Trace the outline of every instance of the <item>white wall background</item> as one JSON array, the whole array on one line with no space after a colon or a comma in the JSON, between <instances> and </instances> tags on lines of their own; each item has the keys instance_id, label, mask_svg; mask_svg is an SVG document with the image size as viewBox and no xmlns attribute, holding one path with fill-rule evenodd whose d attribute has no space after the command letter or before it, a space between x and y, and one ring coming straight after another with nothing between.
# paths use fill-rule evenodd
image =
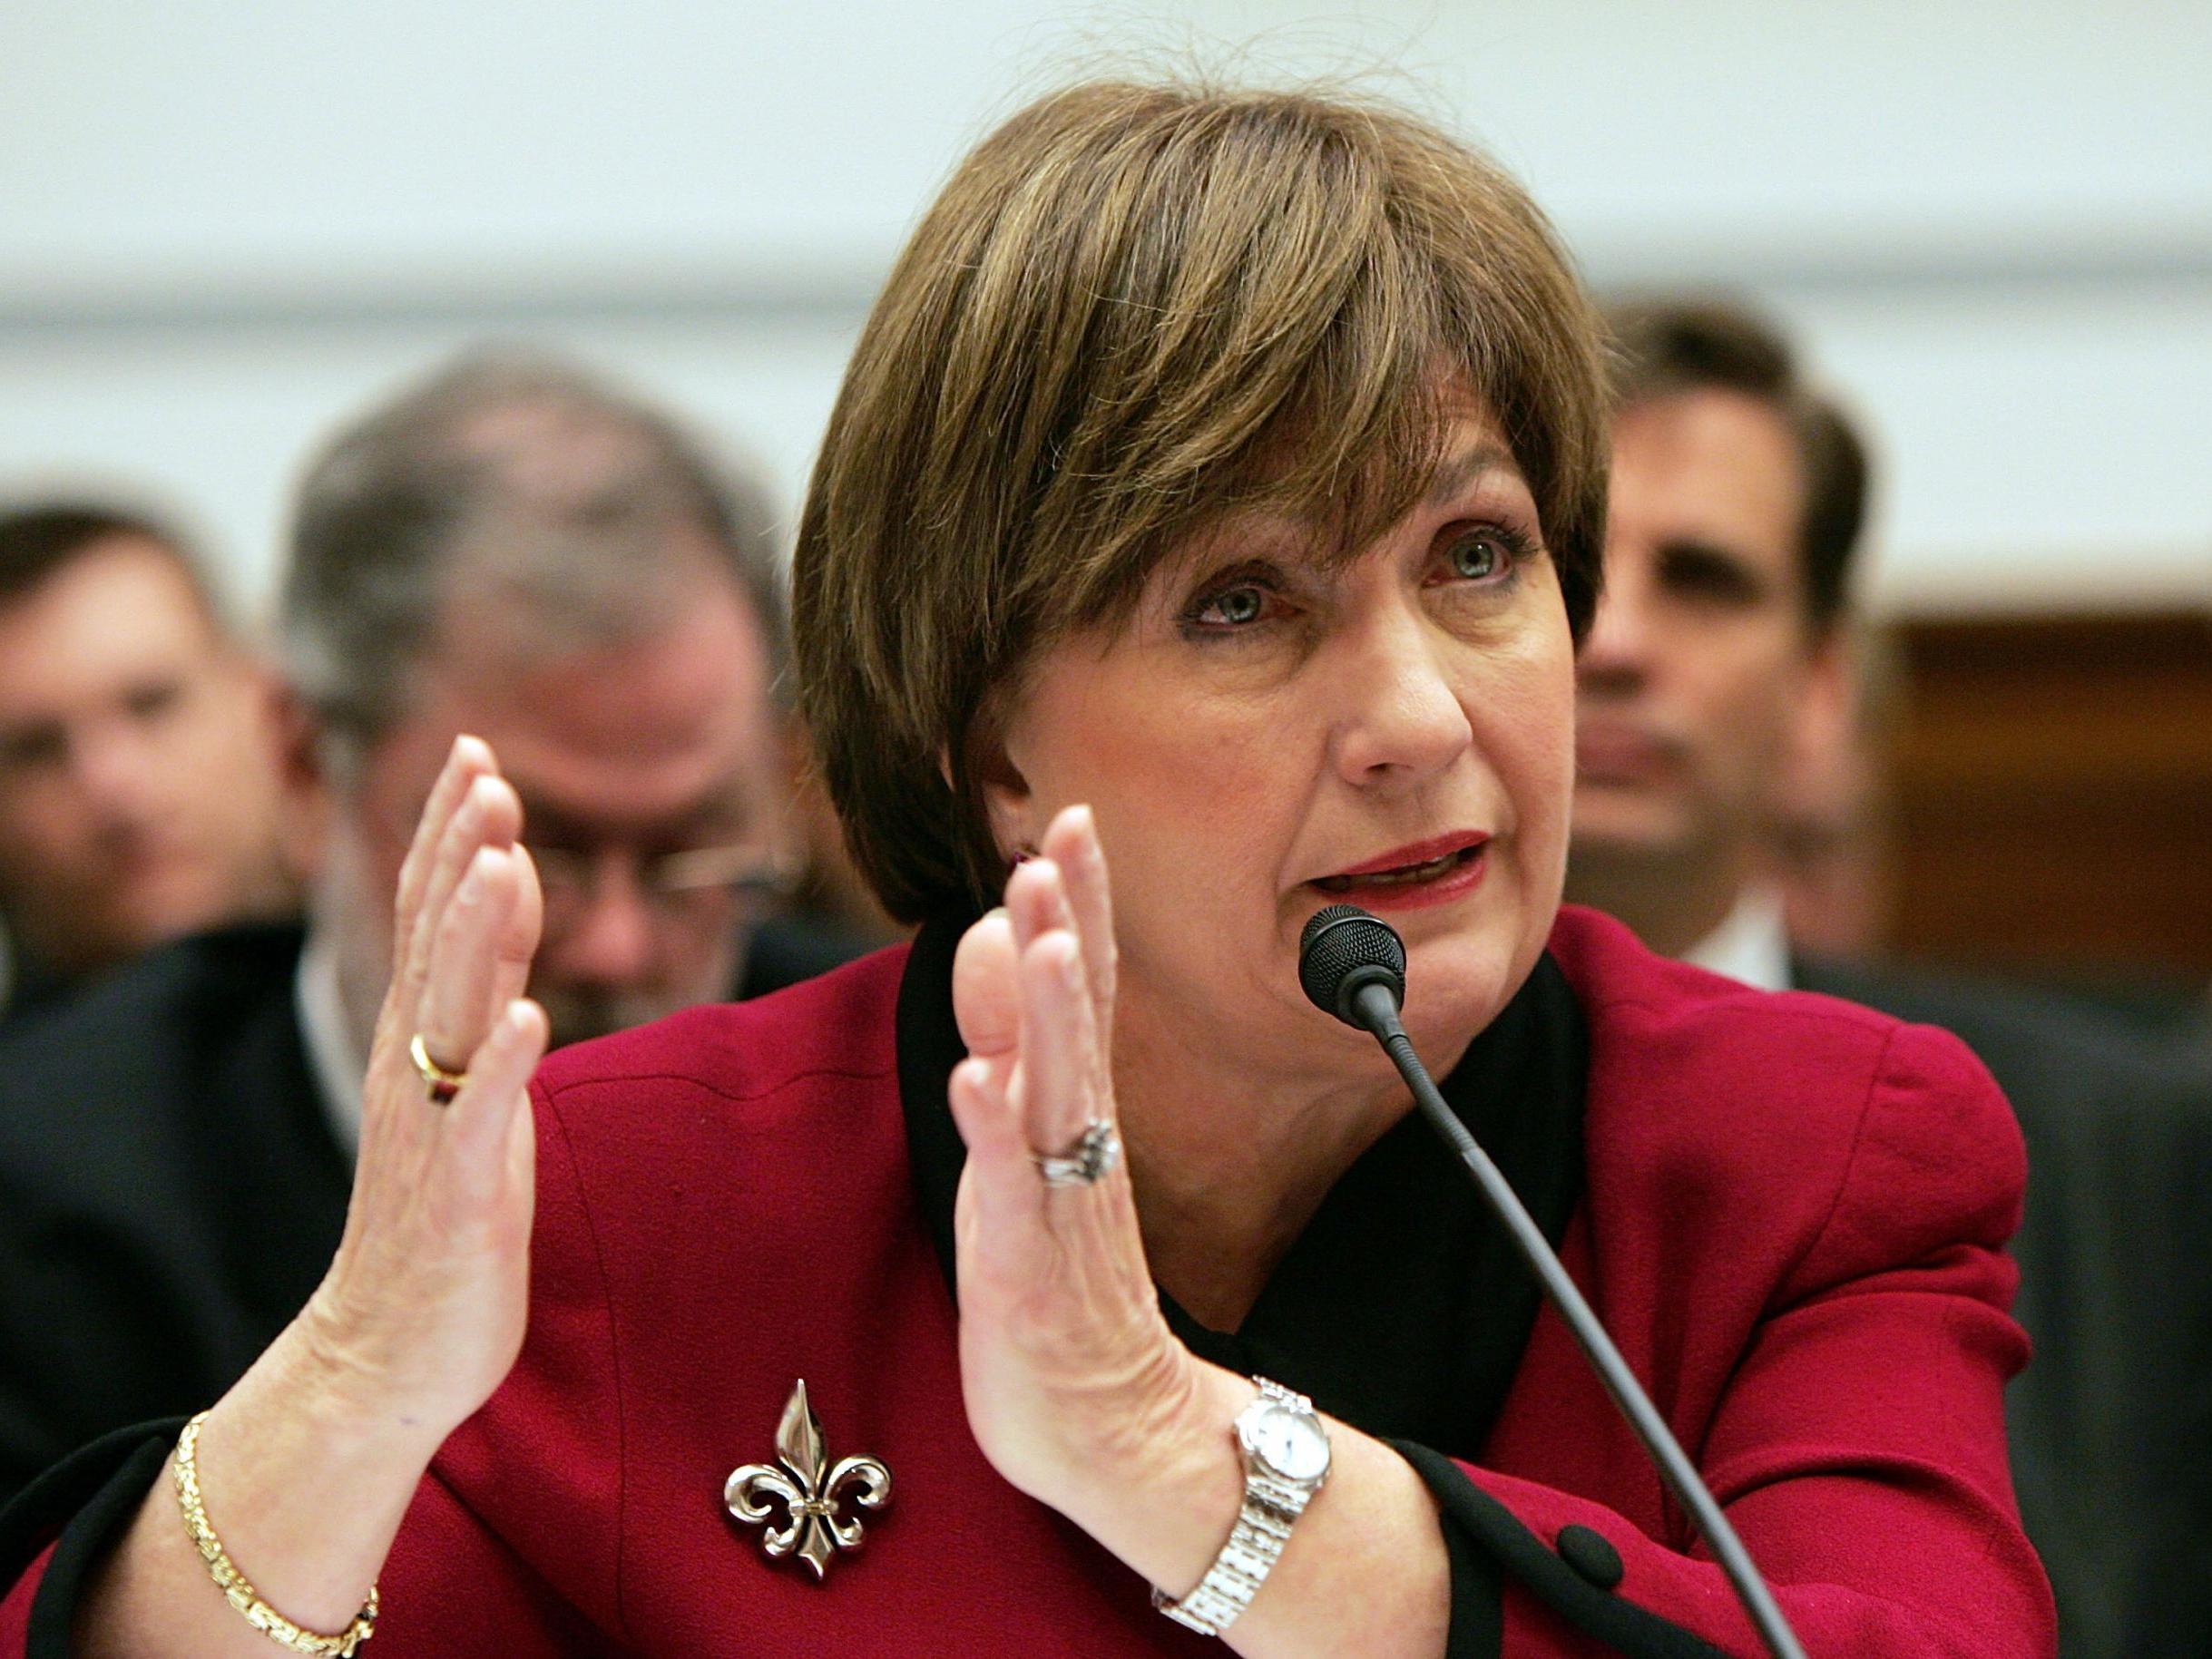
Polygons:
<instances>
[{"instance_id":1,"label":"white wall background","mask_svg":"<svg viewBox=\"0 0 2212 1659\"><path fill-rule=\"evenodd\" d=\"M1870 417L1890 461L1874 598L1893 611L2212 601L2212 7L2197 0L1711 0L1663 6L1647 0L1392 0L1318 16L1301 5L1199 0L1175 9L986 0L817 0L810 6L646 0L11 0L0 13L0 491L57 476L116 478L167 492L212 530L250 594L266 590L290 473L308 444L337 419L453 347L491 335L573 347L658 391L765 462L794 503L855 327L907 223L963 148L1023 94L1095 54L1242 41L1263 73L1394 64L1401 89L1493 148L1532 182L1600 283L1736 285L1778 309Z\"/></svg>"}]
</instances>

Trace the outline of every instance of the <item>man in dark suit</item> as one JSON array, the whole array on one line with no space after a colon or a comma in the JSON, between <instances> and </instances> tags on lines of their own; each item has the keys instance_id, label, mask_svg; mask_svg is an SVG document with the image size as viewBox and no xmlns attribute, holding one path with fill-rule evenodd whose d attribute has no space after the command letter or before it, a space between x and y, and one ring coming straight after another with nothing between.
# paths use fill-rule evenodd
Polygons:
<instances>
[{"instance_id":1,"label":"man in dark suit","mask_svg":"<svg viewBox=\"0 0 2212 1659\"><path fill-rule=\"evenodd\" d=\"M59 997L168 940L238 917L289 912L298 899L279 848L279 794L268 733L271 702L266 673L231 624L200 556L173 527L103 503L64 498L29 502L0 512L0 1019Z\"/></svg>"},{"instance_id":2,"label":"man in dark suit","mask_svg":"<svg viewBox=\"0 0 2212 1659\"><path fill-rule=\"evenodd\" d=\"M526 805L525 836L544 889L545 929L531 986L563 1042L640 1023L691 1003L777 989L851 955L848 941L781 918L772 906L795 856L778 685L784 646L773 521L755 493L729 481L664 416L557 363L483 358L465 361L341 434L302 483L281 607L291 711L286 764L321 825L309 923L201 933L156 952L83 998L20 1021L0 1042L0 1496L103 1430L212 1400L299 1310L328 1265L344 1221L364 1058L387 974L396 872L425 795L457 733L487 738Z\"/></svg>"},{"instance_id":3,"label":"man in dark suit","mask_svg":"<svg viewBox=\"0 0 2212 1659\"><path fill-rule=\"evenodd\" d=\"M1649 304L1616 312L1618 395L1604 599L1580 661L1579 766L1569 896L1614 912L1657 948L1757 985L1823 991L1955 1031L1974 1049L2012 1100L2031 1156L2028 1214L2014 1249L2023 1272L2017 1312L2039 1352L2007 1399L2016 1486L2024 1520L2051 1574L2069 1659L2212 1652L2212 1213L2200 1199L2212 1173L2212 1068L2183 1043L2161 1049L2129 1023L2060 997L1870 964L1808 960L1793 951L1766 862L1781 784L1806 755L1839 741L1855 701L1847 601L1869 472L1863 445L1837 405L1805 384L1779 335L1754 317L1715 304Z\"/></svg>"}]
</instances>

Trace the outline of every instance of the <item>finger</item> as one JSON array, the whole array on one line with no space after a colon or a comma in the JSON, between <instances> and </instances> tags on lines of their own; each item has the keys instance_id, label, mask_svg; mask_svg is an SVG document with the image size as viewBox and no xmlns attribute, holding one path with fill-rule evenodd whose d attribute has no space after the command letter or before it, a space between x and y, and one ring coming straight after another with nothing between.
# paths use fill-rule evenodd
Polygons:
<instances>
[{"instance_id":1,"label":"finger","mask_svg":"<svg viewBox=\"0 0 2212 1659\"><path fill-rule=\"evenodd\" d=\"M1023 1115L1027 1142L1037 1153L1064 1156L1093 1121L1111 1121L1111 1102L1099 1084L1105 1069L1097 1052L1098 1040L1079 942L1069 930L1056 928L1035 940L1023 953L1020 976L1023 1007L1023 1078L1015 1094Z\"/></svg>"},{"instance_id":2,"label":"finger","mask_svg":"<svg viewBox=\"0 0 2212 1659\"><path fill-rule=\"evenodd\" d=\"M1117 956L1107 865L1091 807L1078 805L1061 811L1048 827L1040 845L1042 855L1059 866L1067 905L1082 946L1090 990L1102 1013L1110 1015L1116 987ZM1110 1019L1101 1020L1110 1028Z\"/></svg>"},{"instance_id":3,"label":"finger","mask_svg":"<svg viewBox=\"0 0 2212 1659\"><path fill-rule=\"evenodd\" d=\"M971 1055L986 1058L1015 1053L1020 1040L1020 996L1016 982L1018 953L1009 916L1003 908L993 910L966 931L956 948L952 977L954 1010L962 1039Z\"/></svg>"},{"instance_id":4,"label":"finger","mask_svg":"<svg viewBox=\"0 0 2212 1659\"><path fill-rule=\"evenodd\" d=\"M456 737L426 801L401 868L395 896L394 969L406 960L430 868L447 826L475 777L496 769L490 749L482 740L464 734Z\"/></svg>"},{"instance_id":5,"label":"finger","mask_svg":"<svg viewBox=\"0 0 2212 1659\"><path fill-rule=\"evenodd\" d=\"M1056 859L1040 855L1026 862L1017 870L1008 887L1009 910L1016 941L1025 957L1038 941L1053 932L1066 932L1076 941L1079 956L1076 983L1087 1005L1081 1017L1083 1029L1091 1034L1085 1046L1093 1072L1088 1087L1099 1098L1111 1098L1110 1058L1106 1046L1111 1031L1111 1002L1100 999L1089 980L1089 954L1083 951L1069 891L1067 873ZM1112 947L1109 922L1105 948L1110 959ZM1056 1144L1040 1142L1040 1150L1058 1151ZM1023 997L1024 1019L1028 1017L1030 1002Z\"/></svg>"},{"instance_id":6,"label":"finger","mask_svg":"<svg viewBox=\"0 0 2212 1659\"><path fill-rule=\"evenodd\" d=\"M1075 917L1067 903L1061 870L1054 860L1037 855L1018 865L1010 877L1005 893L1006 907L1017 949L1023 952L1042 933L1056 929L1073 930Z\"/></svg>"},{"instance_id":7,"label":"finger","mask_svg":"<svg viewBox=\"0 0 2212 1659\"><path fill-rule=\"evenodd\" d=\"M517 899L521 881L511 851L485 845L477 849L440 917L426 980L413 1021L431 1059L448 1069L461 1070L487 1033L498 1003L494 1000L501 967L499 947Z\"/></svg>"},{"instance_id":8,"label":"finger","mask_svg":"<svg viewBox=\"0 0 2212 1659\"><path fill-rule=\"evenodd\" d=\"M1012 1102L1002 1074L983 1061L972 1058L958 1063L948 1079L948 1099L971 1162L980 1159L984 1166L993 1166L1009 1159L1025 1164L1029 1149L1022 1133L1020 1116Z\"/></svg>"},{"instance_id":9,"label":"finger","mask_svg":"<svg viewBox=\"0 0 2212 1659\"><path fill-rule=\"evenodd\" d=\"M494 773L475 776L452 815L427 868L410 947L394 985L402 1019L412 1019L418 1010L443 915L477 850L485 846L503 847L512 844L521 825L520 804L508 783Z\"/></svg>"},{"instance_id":10,"label":"finger","mask_svg":"<svg viewBox=\"0 0 2212 1659\"><path fill-rule=\"evenodd\" d=\"M1021 1074L1011 1094L1024 1147L1054 1156L1071 1156L1093 1123L1115 1124L1113 1095L1080 944L1065 929L1044 933L1024 951L1022 965L1024 1030ZM1033 1163L1019 1173L1027 1180L1029 1215L1084 1292L1079 1300L1094 1310L1110 1305L1156 1310L1126 1157L1119 1157L1095 1181L1051 1186Z\"/></svg>"},{"instance_id":11,"label":"finger","mask_svg":"<svg viewBox=\"0 0 2212 1659\"><path fill-rule=\"evenodd\" d=\"M955 1067L948 1081L948 1103L967 1150L962 1182L962 1202L956 1213L964 1226L966 1248L984 1250L979 1264L998 1274L1017 1274L1043 1228L1040 1180L1023 1127L1022 1116L1005 1084L1003 1072L972 1058ZM963 1258L964 1275L973 1258Z\"/></svg>"},{"instance_id":12,"label":"finger","mask_svg":"<svg viewBox=\"0 0 2212 1659\"><path fill-rule=\"evenodd\" d=\"M496 946L497 970L494 983L494 1007L502 1008L524 993L543 929L543 895L533 862L526 847L517 840L508 850L515 871L516 894Z\"/></svg>"},{"instance_id":13,"label":"finger","mask_svg":"<svg viewBox=\"0 0 2212 1659\"><path fill-rule=\"evenodd\" d=\"M515 1120L526 1111L527 1085L545 1049L549 1029L543 1010L528 999L515 999L505 1005L468 1061L467 1080L449 1109L450 1147L467 1183L487 1200L500 1181L521 1176L526 1187L534 1137Z\"/></svg>"}]
</instances>

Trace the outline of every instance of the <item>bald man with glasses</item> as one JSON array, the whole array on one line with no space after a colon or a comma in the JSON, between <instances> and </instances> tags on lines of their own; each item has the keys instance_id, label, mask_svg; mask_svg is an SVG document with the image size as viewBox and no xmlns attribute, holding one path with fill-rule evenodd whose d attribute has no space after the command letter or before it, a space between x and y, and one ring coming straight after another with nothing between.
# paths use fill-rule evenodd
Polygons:
<instances>
[{"instance_id":1,"label":"bald man with glasses","mask_svg":"<svg viewBox=\"0 0 2212 1659\"><path fill-rule=\"evenodd\" d=\"M544 931L530 985L563 1043L618 1030L700 1002L759 994L832 967L861 948L852 936L796 921L786 901L801 861L781 686L785 644L772 516L665 416L560 362L488 356L463 361L340 434L307 473L297 506L280 617L290 713L285 765L322 820L308 923L203 933L152 955L91 997L0 1043L0 1182L23 1197L0 1214L0 1495L99 1431L216 1397L297 1311L325 1270L344 1224L366 1052L388 971L393 898L410 827L457 733L490 741L521 796L544 893Z\"/></svg>"}]
</instances>

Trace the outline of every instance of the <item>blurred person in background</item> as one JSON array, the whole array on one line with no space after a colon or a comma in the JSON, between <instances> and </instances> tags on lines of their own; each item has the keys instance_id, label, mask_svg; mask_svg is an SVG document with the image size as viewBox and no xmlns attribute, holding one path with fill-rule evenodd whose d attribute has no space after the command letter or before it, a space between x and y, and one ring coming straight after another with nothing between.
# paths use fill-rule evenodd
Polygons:
<instances>
[{"instance_id":1,"label":"blurred person in background","mask_svg":"<svg viewBox=\"0 0 2212 1659\"><path fill-rule=\"evenodd\" d=\"M1771 836L1771 875L1781 900L1784 926L1793 953L1815 957L1870 958L1883 951L1894 899L1894 812L1887 760L1903 711L1902 663L1893 637L1860 618L1852 627L1847 650L1854 682L1849 717L1834 725L1832 741L1803 743L1779 777Z\"/></svg>"},{"instance_id":2,"label":"blurred person in background","mask_svg":"<svg viewBox=\"0 0 2212 1659\"><path fill-rule=\"evenodd\" d=\"M780 684L785 649L777 529L760 494L723 473L665 416L557 362L484 356L465 360L342 434L309 468L299 494L280 616L289 706L284 762L297 786L321 798L324 842L307 924L237 928L183 940L0 1045L0 1481L4 1491L99 1431L220 1393L297 1311L329 1264L345 1216L368 1041L389 971L393 901L410 830L458 732L494 741L528 815L524 834L543 890L543 941L530 980L559 1043L604 1033L692 1004L768 991L835 964L859 945L791 923L774 908L794 863Z\"/></svg>"},{"instance_id":3,"label":"blurred person in background","mask_svg":"<svg viewBox=\"0 0 2212 1659\"><path fill-rule=\"evenodd\" d=\"M72 501L25 504L0 513L0 918L12 958L0 1001L8 1019L48 1002L167 940L237 917L285 912L298 896L279 850L279 801L269 678L226 620L199 556L172 528L113 506Z\"/></svg>"},{"instance_id":4,"label":"blurred person in background","mask_svg":"<svg viewBox=\"0 0 2212 1659\"><path fill-rule=\"evenodd\" d=\"M1864 448L1836 410L1799 389L1784 345L1748 317L1688 309L1617 317L1624 393L1615 418L1604 601L1579 665L1578 780L1571 877L1574 897L1626 919L1653 948L1771 989L1789 982L1781 898L1767 874L1780 780L1796 777L1853 714L1853 676L1845 616L1850 562L1863 521L1867 470Z\"/></svg>"},{"instance_id":5,"label":"blurred person in background","mask_svg":"<svg viewBox=\"0 0 2212 1659\"><path fill-rule=\"evenodd\" d=\"M1798 951L1789 936L1775 844L1817 780L1845 785L1865 733L1849 592L1870 472L1865 446L1838 406L1803 382L1787 343L1764 320L1723 303L1656 301L1614 310L1616 405L1604 596L1579 663L1578 766L1568 895L1613 912L1658 949L1759 987L1822 991L1960 1034L1991 1069L2014 1105L2030 1152L2029 1206L2013 1250L2023 1269L2016 1313L2037 1344L2037 1358L2007 1393L2013 1471L2024 1521L2051 1575L2069 1658L2212 1651L2212 1417L2203 1380L2212 1353L2212 1234L2200 1197L2212 1174L2212 1072L2079 1003L2031 991Z\"/></svg>"}]
</instances>

